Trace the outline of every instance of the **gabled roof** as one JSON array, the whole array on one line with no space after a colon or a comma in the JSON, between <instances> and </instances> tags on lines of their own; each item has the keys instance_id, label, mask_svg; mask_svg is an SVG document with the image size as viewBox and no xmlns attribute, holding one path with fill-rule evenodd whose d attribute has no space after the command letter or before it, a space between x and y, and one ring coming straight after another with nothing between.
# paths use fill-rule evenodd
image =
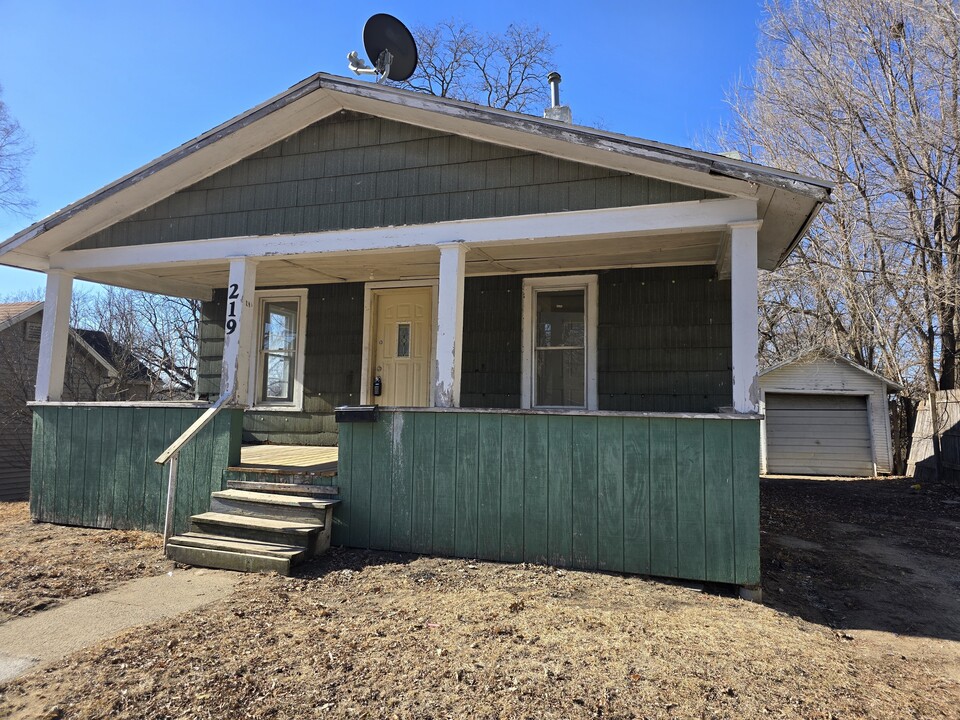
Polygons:
<instances>
[{"instance_id":1,"label":"gabled roof","mask_svg":"<svg viewBox=\"0 0 960 720\"><path fill-rule=\"evenodd\" d=\"M531 116L320 73L303 81L271 99L188 142L118 180L21 231L0 244L0 263L40 270L48 270L49 256L240 160L338 111L350 110L498 144L705 189L730 196L756 200L762 224L759 241L759 266L768 270L776 267L799 241L821 205L829 200L831 185L823 181L722 156Z\"/></svg>"},{"instance_id":2,"label":"gabled roof","mask_svg":"<svg viewBox=\"0 0 960 720\"><path fill-rule=\"evenodd\" d=\"M118 368L118 362L114 352L114 345L106 333L96 330L78 328L73 331L86 345L90 349L98 355L113 368ZM149 370L137 358L131 358L131 366L128 370L130 380L148 380L150 376Z\"/></svg>"},{"instance_id":3,"label":"gabled roof","mask_svg":"<svg viewBox=\"0 0 960 720\"><path fill-rule=\"evenodd\" d=\"M70 328L70 335L76 344L84 350L92 359L103 367L109 375L114 376L118 374L116 359L113 354L112 345L106 333L100 331L80 328ZM29 302L0 303L0 331L14 326L43 311L44 304L41 300ZM132 380L145 380L149 378L149 370L135 358L135 365L132 369Z\"/></svg>"},{"instance_id":4,"label":"gabled roof","mask_svg":"<svg viewBox=\"0 0 960 720\"><path fill-rule=\"evenodd\" d=\"M830 350L822 348L813 348L805 351L789 359L776 364L759 373L760 378L787 366L799 363L811 362L822 359L843 363L853 369L882 382L886 385L889 392L897 392L903 390L903 386L865 367Z\"/></svg>"},{"instance_id":5,"label":"gabled roof","mask_svg":"<svg viewBox=\"0 0 960 720\"><path fill-rule=\"evenodd\" d=\"M0 330L3 330L20 322L39 312L43 309L43 301L29 301L25 302L4 303L0 304Z\"/></svg>"}]
</instances>

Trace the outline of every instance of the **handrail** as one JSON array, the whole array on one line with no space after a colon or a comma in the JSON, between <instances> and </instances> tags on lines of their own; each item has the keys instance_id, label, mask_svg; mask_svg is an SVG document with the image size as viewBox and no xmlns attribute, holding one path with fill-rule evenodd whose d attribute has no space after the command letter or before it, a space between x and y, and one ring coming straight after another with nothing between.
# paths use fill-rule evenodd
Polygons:
<instances>
[{"instance_id":1,"label":"handrail","mask_svg":"<svg viewBox=\"0 0 960 720\"><path fill-rule=\"evenodd\" d=\"M167 496L165 515L163 543L166 551L167 544L173 532L174 514L179 454L185 444L189 441L216 417L220 411L233 397L234 393L227 393L223 395L211 406L168 447L154 462L161 466L169 462Z\"/></svg>"}]
</instances>

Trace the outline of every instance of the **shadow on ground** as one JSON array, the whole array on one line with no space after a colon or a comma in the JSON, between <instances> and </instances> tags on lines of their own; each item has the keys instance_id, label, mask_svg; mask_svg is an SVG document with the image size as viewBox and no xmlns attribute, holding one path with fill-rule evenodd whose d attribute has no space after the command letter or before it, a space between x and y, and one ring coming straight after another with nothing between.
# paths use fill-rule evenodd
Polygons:
<instances>
[{"instance_id":1,"label":"shadow on ground","mask_svg":"<svg viewBox=\"0 0 960 720\"><path fill-rule=\"evenodd\" d=\"M915 490L912 478L867 479L771 477L761 479L761 547L764 602L773 608L837 630L875 630L916 637L960 641L960 493L953 487L926 484Z\"/></svg>"}]
</instances>

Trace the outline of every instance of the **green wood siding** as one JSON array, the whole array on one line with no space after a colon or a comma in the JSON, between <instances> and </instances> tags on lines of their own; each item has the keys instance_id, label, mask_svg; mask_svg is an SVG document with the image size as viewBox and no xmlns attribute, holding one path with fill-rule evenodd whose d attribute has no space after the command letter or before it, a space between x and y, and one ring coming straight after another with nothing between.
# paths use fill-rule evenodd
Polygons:
<instances>
[{"instance_id":1,"label":"green wood siding","mask_svg":"<svg viewBox=\"0 0 960 720\"><path fill-rule=\"evenodd\" d=\"M376 423L342 423L338 481L343 502L337 509L333 542L345 546L414 552L511 562L526 561L553 565L748 585L759 583L759 421L747 419L415 411L383 411Z\"/></svg>"},{"instance_id":2,"label":"green wood siding","mask_svg":"<svg viewBox=\"0 0 960 720\"><path fill-rule=\"evenodd\" d=\"M166 501L167 471L153 462L203 412L203 408L87 406L51 406L34 407L34 453L31 474L31 515L38 521L103 528L162 531ZM224 410L180 452L175 517L177 533L186 530L188 516L209 510L210 492L222 489L222 472L230 464L239 464L241 411Z\"/></svg>"},{"instance_id":3,"label":"green wood siding","mask_svg":"<svg viewBox=\"0 0 960 720\"><path fill-rule=\"evenodd\" d=\"M686 201L718 197L703 190L540 155L356 113L337 113L73 245L71 249L98 248L251 235L263 235L419 224L467 219Z\"/></svg>"},{"instance_id":4,"label":"green wood siding","mask_svg":"<svg viewBox=\"0 0 960 720\"><path fill-rule=\"evenodd\" d=\"M521 401L521 350L523 277L519 276L466 277L464 289L463 347L461 381L461 405L465 407L486 408L519 408Z\"/></svg>"},{"instance_id":5,"label":"green wood siding","mask_svg":"<svg viewBox=\"0 0 960 720\"><path fill-rule=\"evenodd\" d=\"M712 412L732 404L730 290L730 280L715 280L712 266L612 270L599 274L598 382L599 406L601 410L661 412Z\"/></svg>"}]
</instances>

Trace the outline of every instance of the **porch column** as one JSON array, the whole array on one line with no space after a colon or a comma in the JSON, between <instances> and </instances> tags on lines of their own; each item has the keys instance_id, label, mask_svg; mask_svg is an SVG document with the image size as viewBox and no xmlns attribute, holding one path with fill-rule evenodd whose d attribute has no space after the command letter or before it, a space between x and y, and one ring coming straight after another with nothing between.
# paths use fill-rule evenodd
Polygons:
<instances>
[{"instance_id":1,"label":"porch column","mask_svg":"<svg viewBox=\"0 0 960 720\"><path fill-rule=\"evenodd\" d=\"M733 405L736 412L754 413L759 411L759 395L757 387L758 363L758 293L757 238L761 220L731 223L731 293Z\"/></svg>"},{"instance_id":2,"label":"porch column","mask_svg":"<svg viewBox=\"0 0 960 720\"><path fill-rule=\"evenodd\" d=\"M438 246L440 251L437 327L435 347L435 370L434 407L460 407L460 396L465 260L467 248L463 243L446 243Z\"/></svg>"},{"instance_id":3,"label":"porch column","mask_svg":"<svg viewBox=\"0 0 960 720\"><path fill-rule=\"evenodd\" d=\"M60 270L48 270L47 275L46 289L41 329L40 351L38 361L35 394L36 401L57 401L62 400L66 363L72 295L73 276Z\"/></svg>"},{"instance_id":4,"label":"porch column","mask_svg":"<svg viewBox=\"0 0 960 720\"><path fill-rule=\"evenodd\" d=\"M230 260L227 298L223 360L221 379L221 395L232 393L234 397L233 405L246 406L251 404L250 381L251 365L255 335L256 314L254 305L256 281L256 261L248 258L235 258Z\"/></svg>"}]
</instances>

